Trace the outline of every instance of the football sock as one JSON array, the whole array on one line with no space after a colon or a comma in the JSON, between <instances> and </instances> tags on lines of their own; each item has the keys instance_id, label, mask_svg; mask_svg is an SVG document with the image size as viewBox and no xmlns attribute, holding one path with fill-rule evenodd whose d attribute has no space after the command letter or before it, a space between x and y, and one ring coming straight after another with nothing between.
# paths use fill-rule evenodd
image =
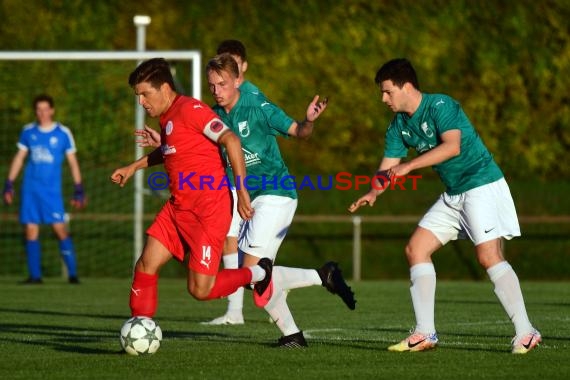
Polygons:
<instances>
[{"instance_id":1,"label":"football sock","mask_svg":"<svg viewBox=\"0 0 570 380\"><path fill-rule=\"evenodd\" d=\"M234 292L239 288L253 281L259 281L257 280L252 280L252 275L253 271L250 269L257 268L264 272L262 279L265 275L265 271L258 266L255 266L250 268L230 269L223 269L217 273L214 285L206 299L210 300L228 296Z\"/></svg>"},{"instance_id":2,"label":"football sock","mask_svg":"<svg viewBox=\"0 0 570 380\"><path fill-rule=\"evenodd\" d=\"M510 319L513 323L515 328L516 334L518 336L531 332L533 328L528 318L523 297L518 278L514 271L508 262L503 261L487 269L488 274L495 287L494 291Z\"/></svg>"},{"instance_id":3,"label":"football sock","mask_svg":"<svg viewBox=\"0 0 570 380\"><path fill-rule=\"evenodd\" d=\"M410 271L411 284L410 291L416 319L416 323L415 332L426 334L430 334L435 332L434 312L435 306L436 274L433 263L422 263L411 266Z\"/></svg>"},{"instance_id":4,"label":"football sock","mask_svg":"<svg viewBox=\"0 0 570 380\"><path fill-rule=\"evenodd\" d=\"M264 308L270 316L282 333L285 336L297 333L300 331L295 322L286 301L287 296L287 292L282 289L274 282L273 294L268 304Z\"/></svg>"},{"instance_id":5,"label":"football sock","mask_svg":"<svg viewBox=\"0 0 570 380\"><path fill-rule=\"evenodd\" d=\"M27 255L27 264L30 278L35 279L41 279L42 275L41 270L41 248L39 240L25 240L25 248Z\"/></svg>"},{"instance_id":6,"label":"football sock","mask_svg":"<svg viewBox=\"0 0 570 380\"><path fill-rule=\"evenodd\" d=\"M69 277L77 277L77 271L76 260L73 243L71 237L67 237L66 239L60 240L59 245L61 255L65 264L67 268Z\"/></svg>"},{"instance_id":7,"label":"football sock","mask_svg":"<svg viewBox=\"0 0 570 380\"><path fill-rule=\"evenodd\" d=\"M158 292L157 289L158 275L153 275L138 271L135 271L130 294L130 300L131 316L145 316L151 318L153 317L156 311L158 299L157 301Z\"/></svg>"},{"instance_id":8,"label":"football sock","mask_svg":"<svg viewBox=\"0 0 570 380\"><path fill-rule=\"evenodd\" d=\"M265 277L266 273L264 269L258 265L253 266L245 268L250 270L252 276L250 281L253 283L263 280Z\"/></svg>"},{"instance_id":9,"label":"football sock","mask_svg":"<svg viewBox=\"0 0 570 380\"><path fill-rule=\"evenodd\" d=\"M228 302L228 308L227 310L228 314L237 315L242 315L244 292L244 286L238 288L235 292L227 296ZM225 255L222 257L225 269L237 269L239 266L239 261L238 252Z\"/></svg>"},{"instance_id":10,"label":"football sock","mask_svg":"<svg viewBox=\"0 0 570 380\"><path fill-rule=\"evenodd\" d=\"M275 285L277 281L283 290L287 290L312 286L315 285L322 285L322 281L317 271L313 269L308 269L294 268L279 266L274 266L272 274Z\"/></svg>"}]
</instances>

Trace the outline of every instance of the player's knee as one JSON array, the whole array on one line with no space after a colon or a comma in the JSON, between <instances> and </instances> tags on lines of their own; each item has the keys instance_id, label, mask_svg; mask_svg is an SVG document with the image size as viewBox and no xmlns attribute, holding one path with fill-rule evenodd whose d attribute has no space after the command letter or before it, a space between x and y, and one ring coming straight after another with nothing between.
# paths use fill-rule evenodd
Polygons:
<instances>
[{"instance_id":1,"label":"player's knee","mask_svg":"<svg viewBox=\"0 0 570 380\"><path fill-rule=\"evenodd\" d=\"M188 287L188 291L191 296L195 299L201 301L208 300L209 298L208 297L210 293L211 289L198 285L200 284L191 283Z\"/></svg>"},{"instance_id":2,"label":"player's knee","mask_svg":"<svg viewBox=\"0 0 570 380\"><path fill-rule=\"evenodd\" d=\"M411 264L422 260L420 249L419 251L413 244L408 243L405 248L405 252L407 260Z\"/></svg>"}]
</instances>

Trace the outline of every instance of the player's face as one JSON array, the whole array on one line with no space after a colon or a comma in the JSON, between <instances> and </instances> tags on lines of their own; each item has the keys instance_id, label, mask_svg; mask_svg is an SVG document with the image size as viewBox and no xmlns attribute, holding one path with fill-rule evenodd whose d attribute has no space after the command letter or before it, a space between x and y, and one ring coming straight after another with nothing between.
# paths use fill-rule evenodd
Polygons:
<instances>
[{"instance_id":1,"label":"player's face","mask_svg":"<svg viewBox=\"0 0 570 380\"><path fill-rule=\"evenodd\" d=\"M154 87L148 82L142 82L134 86L135 94L137 95L139 104L144 108L150 117L158 117L167 111L171 103L169 98L167 89L168 85L165 83L158 89Z\"/></svg>"},{"instance_id":2,"label":"player's face","mask_svg":"<svg viewBox=\"0 0 570 380\"><path fill-rule=\"evenodd\" d=\"M54 110L47 101L41 101L36 104L35 113L36 111L36 117L39 124L42 125L48 124L52 122L54 113Z\"/></svg>"},{"instance_id":3,"label":"player's face","mask_svg":"<svg viewBox=\"0 0 570 380\"><path fill-rule=\"evenodd\" d=\"M208 82L210 91L217 104L228 111L234 106L239 98L239 80L226 71L219 73L212 70L208 72Z\"/></svg>"},{"instance_id":4,"label":"player's face","mask_svg":"<svg viewBox=\"0 0 570 380\"><path fill-rule=\"evenodd\" d=\"M387 80L380 83L381 94L382 98L382 102L386 104L393 112L404 112L407 103L407 99L406 95L405 86L401 88L397 86L390 80Z\"/></svg>"}]
</instances>

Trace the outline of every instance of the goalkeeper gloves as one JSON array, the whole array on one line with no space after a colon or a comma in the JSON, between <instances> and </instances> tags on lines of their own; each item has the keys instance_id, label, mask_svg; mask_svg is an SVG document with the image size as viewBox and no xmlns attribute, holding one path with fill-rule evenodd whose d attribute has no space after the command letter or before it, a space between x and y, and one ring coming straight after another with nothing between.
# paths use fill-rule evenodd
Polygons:
<instances>
[{"instance_id":1,"label":"goalkeeper gloves","mask_svg":"<svg viewBox=\"0 0 570 380\"><path fill-rule=\"evenodd\" d=\"M6 179L4 186L3 193L3 198L4 204L8 205L12 203L14 195L14 190L13 181Z\"/></svg>"},{"instance_id":2,"label":"goalkeeper gloves","mask_svg":"<svg viewBox=\"0 0 570 380\"><path fill-rule=\"evenodd\" d=\"M71 202L72 206L78 209L80 209L86 206L86 198L84 192L84 190L82 184L76 184L75 183L74 188L73 198Z\"/></svg>"}]
</instances>

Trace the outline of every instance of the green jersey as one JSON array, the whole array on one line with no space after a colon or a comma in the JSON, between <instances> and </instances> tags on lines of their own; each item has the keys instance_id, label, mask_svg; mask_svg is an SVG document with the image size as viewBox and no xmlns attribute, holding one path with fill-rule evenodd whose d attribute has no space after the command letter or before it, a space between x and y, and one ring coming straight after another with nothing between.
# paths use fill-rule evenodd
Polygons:
<instances>
[{"instance_id":1,"label":"green jersey","mask_svg":"<svg viewBox=\"0 0 570 380\"><path fill-rule=\"evenodd\" d=\"M446 192L450 195L456 195L485 184L493 182L503 177L503 174L479 136L458 102L446 95L422 93L422 99L418 108L411 117L405 113L397 113L388 128L386 135L384 156L391 158L402 158L407 156L409 148L415 148L418 154L422 154L441 144L441 135L447 131L457 129L461 130L461 150L459 155L433 166L446 187Z\"/></svg>"},{"instance_id":2,"label":"green jersey","mask_svg":"<svg viewBox=\"0 0 570 380\"><path fill-rule=\"evenodd\" d=\"M247 92L252 93L256 95L260 95L264 97L266 96L261 92L257 86L248 80L246 80L239 86L240 92L245 93Z\"/></svg>"},{"instance_id":3,"label":"green jersey","mask_svg":"<svg viewBox=\"0 0 570 380\"><path fill-rule=\"evenodd\" d=\"M246 165L247 175L245 184L252 200L261 195L275 195L284 196L296 199L297 195L292 178L289 174L288 169L282 157L276 140L277 136L288 136L288 131L294 120L275 105L267 100L263 95L241 91L239 100L229 113L225 112L224 108L216 105L213 108L227 126L240 138ZM234 177L232 169L228 163L227 174L233 186L234 184Z\"/></svg>"}]
</instances>

